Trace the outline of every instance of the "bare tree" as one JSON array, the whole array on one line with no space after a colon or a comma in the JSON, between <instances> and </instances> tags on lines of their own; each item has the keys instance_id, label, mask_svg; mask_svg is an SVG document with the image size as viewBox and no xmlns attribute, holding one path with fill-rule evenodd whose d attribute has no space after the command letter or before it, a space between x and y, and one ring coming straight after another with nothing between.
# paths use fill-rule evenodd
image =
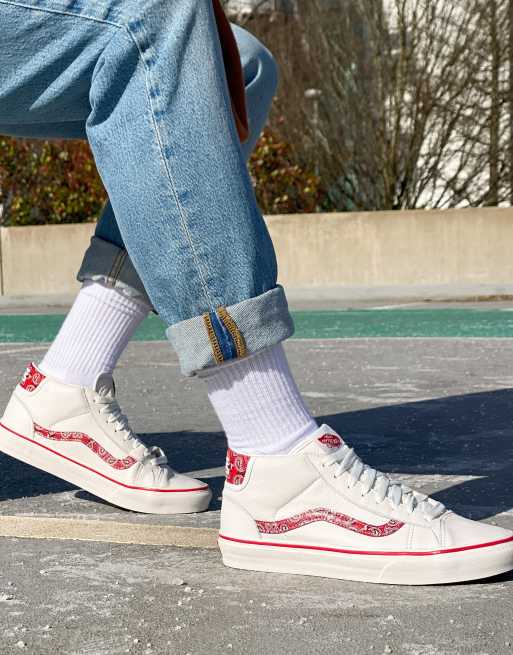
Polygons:
<instances>
[{"instance_id":1,"label":"bare tree","mask_svg":"<svg viewBox=\"0 0 513 655\"><path fill-rule=\"evenodd\" d=\"M272 23L267 20L253 21L252 28L266 41L280 61L282 82L273 125L295 146L298 156L313 168L317 167L329 192L330 206L341 209L391 209L489 204L498 204L513 197L513 178L510 173L513 150L513 95L509 115L507 105L510 89L508 9L513 0L329 0L298 0L295 13ZM303 96L309 87L321 90L318 121L313 120L312 103Z\"/></svg>"},{"instance_id":2,"label":"bare tree","mask_svg":"<svg viewBox=\"0 0 513 655\"><path fill-rule=\"evenodd\" d=\"M490 69L490 120L489 157L489 185L488 204L493 206L498 204L499 200L499 158L500 146L499 137L500 115L500 95L499 82L501 63L498 18L497 13L498 9L496 0L489 0L489 13L488 20L490 39L491 64Z\"/></svg>"},{"instance_id":3,"label":"bare tree","mask_svg":"<svg viewBox=\"0 0 513 655\"><path fill-rule=\"evenodd\" d=\"M245 24L251 21L255 18L264 14L271 18L279 11L292 12L294 8L293 4L293 0L223 0L223 4L227 12L232 18L236 18L238 23Z\"/></svg>"}]
</instances>

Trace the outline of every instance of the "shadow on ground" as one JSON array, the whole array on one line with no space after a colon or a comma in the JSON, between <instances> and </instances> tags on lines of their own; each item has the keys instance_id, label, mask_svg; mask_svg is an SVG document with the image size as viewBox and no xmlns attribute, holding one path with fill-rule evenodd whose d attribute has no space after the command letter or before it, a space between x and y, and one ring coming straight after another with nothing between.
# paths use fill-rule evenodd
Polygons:
<instances>
[{"instance_id":1,"label":"shadow on ground","mask_svg":"<svg viewBox=\"0 0 513 655\"><path fill-rule=\"evenodd\" d=\"M475 519L487 518L513 507L513 390L497 390L336 414L319 418L347 437L367 463L386 472L413 475L475 476L473 480L457 481L433 495L449 506L464 507L461 512ZM146 442L160 446L172 454L173 466L180 471L202 470L223 466L225 458L225 440L221 433L205 433L177 432L173 433L141 435ZM0 454L0 500L20 498L68 491L74 487L62 481ZM215 501L212 509L218 509L223 480L220 476L208 479L213 488ZM82 497L93 497L80 491Z\"/></svg>"}]
</instances>

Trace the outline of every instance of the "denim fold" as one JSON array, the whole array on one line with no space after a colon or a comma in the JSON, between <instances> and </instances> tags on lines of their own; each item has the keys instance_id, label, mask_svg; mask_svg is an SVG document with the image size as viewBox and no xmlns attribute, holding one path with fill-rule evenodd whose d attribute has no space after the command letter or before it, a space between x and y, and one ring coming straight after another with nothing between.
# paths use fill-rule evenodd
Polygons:
<instances>
[{"instance_id":1,"label":"denim fold","mask_svg":"<svg viewBox=\"0 0 513 655\"><path fill-rule=\"evenodd\" d=\"M232 360L242 358L286 340L294 334L294 326L283 287L279 286L258 296L227 307L220 307L215 310L170 326L166 333L178 356L182 373L186 376L192 376L201 371Z\"/></svg>"},{"instance_id":2,"label":"denim fold","mask_svg":"<svg viewBox=\"0 0 513 655\"><path fill-rule=\"evenodd\" d=\"M126 295L143 302L152 307L152 305L142 281L125 249L94 235L85 254L80 268L77 275L77 280L81 282L90 280L103 283L121 291Z\"/></svg>"}]
</instances>

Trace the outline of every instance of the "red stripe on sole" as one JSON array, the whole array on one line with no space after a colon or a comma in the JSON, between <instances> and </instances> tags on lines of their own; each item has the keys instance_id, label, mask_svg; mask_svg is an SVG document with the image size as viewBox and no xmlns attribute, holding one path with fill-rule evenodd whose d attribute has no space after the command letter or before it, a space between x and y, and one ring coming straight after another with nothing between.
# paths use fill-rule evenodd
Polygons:
<instances>
[{"instance_id":1,"label":"red stripe on sole","mask_svg":"<svg viewBox=\"0 0 513 655\"><path fill-rule=\"evenodd\" d=\"M208 490L208 484L201 487L186 489L170 489L148 488L130 485L118 481L92 468L73 459L54 450L43 444L37 442L30 438L20 434L0 422L0 426L12 434L32 444L40 447L67 461L83 468L113 483L128 489L142 491L162 493L175 493L196 492Z\"/></svg>"},{"instance_id":2,"label":"red stripe on sole","mask_svg":"<svg viewBox=\"0 0 513 655\"><path fill-rule=\"evenodd\" d=\"M369 551L342 549L318 546L258 541L244 540L226 536L219 533L219 538L224 540L247 545L251 545L288 548L330 552L353 555L386 556L429 556L454 553L494 546L509 543L513 543L513 536L496 541L473 545L433 551L414 551L410 552L406 551Z\"/></svg>"}]
</instances>

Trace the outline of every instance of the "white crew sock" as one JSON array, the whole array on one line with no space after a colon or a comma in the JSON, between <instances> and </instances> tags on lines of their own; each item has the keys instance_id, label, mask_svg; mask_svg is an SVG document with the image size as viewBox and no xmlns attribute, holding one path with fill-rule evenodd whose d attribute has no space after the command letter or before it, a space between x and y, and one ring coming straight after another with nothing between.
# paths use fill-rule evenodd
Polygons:
<instances>
[{"instance_id":1,"label":"white crew sock","mask_svg":"<svg viewBox=\"0 0 513 655\"><path fill-rule=\"evenodd\" d=\"M227 437L229 447L236 452L244 454L284 454L290 451L296 444L315 431L318 427L305 405L291 373L282 345L278 344L249 357L224 364L204 372L201 376L206 380L209 398L220 420Z\"/></svg>"},{"instance_id":2,"label":"white crew sock","mask_svg":"<svg viewBox=\"0 0 513 655\"><path fill-rule=\"evenodd\" d=\"M58 334L40 365L42 372L58 379L63 382L92 388L98 376L103 373L112 374L119 358L137 327L149 313L150 308L146 303L129 297L118 290L99 282L85 281Z\"/></svg>"}]
</instances>

